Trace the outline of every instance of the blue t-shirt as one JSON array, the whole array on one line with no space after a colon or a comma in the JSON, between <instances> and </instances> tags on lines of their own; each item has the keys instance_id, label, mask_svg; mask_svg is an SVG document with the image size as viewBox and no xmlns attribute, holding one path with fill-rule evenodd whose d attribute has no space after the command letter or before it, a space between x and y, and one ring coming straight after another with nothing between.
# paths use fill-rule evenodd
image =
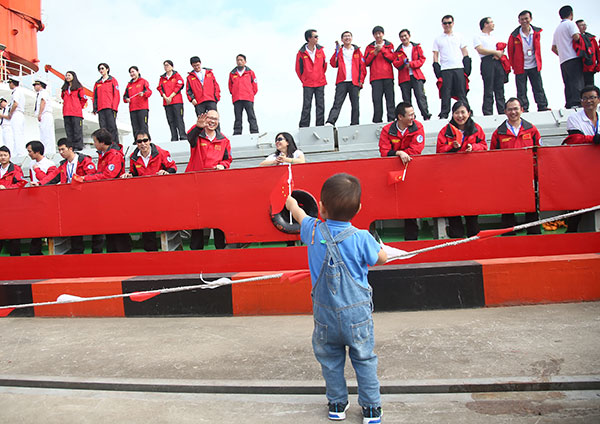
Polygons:
<instances>
[{"instance_id":1,"label":"blue t-shirt","mask_svg":"<svg viewBox=\"0 0 600 424\"><path fill-rule=\"evenodd\" d=\"M368 267L376 264L381 247L369 232L365 230L358 230L357 232L340 243L338 247L344 262L353 278L364 287L368 287L368 282L367 277L368 271ZM326 245L319 229L319 223L315 231L314 244L311 244L312 238L312 234L316 219L309 216L302 220L300 236L303 243L307 245L309 266L313 287L317 280L327 251ZM342 231L351 226L350 222L327 220L326 223L333 238Z\"/></svg>"}]
</instances>

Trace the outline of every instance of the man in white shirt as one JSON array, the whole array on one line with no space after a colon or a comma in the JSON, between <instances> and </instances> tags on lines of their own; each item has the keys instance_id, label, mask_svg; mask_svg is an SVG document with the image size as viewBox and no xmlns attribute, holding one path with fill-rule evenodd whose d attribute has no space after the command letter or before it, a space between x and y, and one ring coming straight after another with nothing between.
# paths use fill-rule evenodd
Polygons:
<instances>
[{"instance_id":1,"label":"man in white shirt","mask_svg":"<svg viewBox=\"0 0 600 424\"><path fill-rule=\"evenodd\" d=\"M13 136L13 148L14 156L23 156L26 154L25 143L25 119L24 115L25 99L24 89L18 85L20 85L20 78L15 76L9 76L9 86L12 91L11 103L8 108L8 112L7 117L10 121L11 128Z\"/></svg>"},{"instance_id":2,"label":"man in white shirt","mask_svg":"<svg viewBox=\"0 0 600 424\"><path fill-rule=\"evenodd\" d=\"M56 152L55 143L56 143L55 134L54 121L52 113L52 106L50 102L50 97L49 92L46 90L47 84L39 79L36 79L33 84L34 89L37 93L36 98L36 102L34 108L34 114L39 122L40 136L40 141L44 144L46 154L53 154Z\"/></svg>"},{"instance_id":3,"label":"man in white shirt","mask_svg":"<svg viewBox=\"0 0 600 424\"><path fill-rule=\"evenodd\" d=\"M4 98L0 98L0 146L4 145L8 147L12 151L14 151L12 130L8 116L8 101Z\"/></svg>"},{"instance_id":4,"label":"man in white shirt","mask_svg":"<svg viewBox=\"0 0 600 424\"><path fill-rule=\"evenodd\" d=\"M364 83L366 72L366 67L364 59L359 47L352 43L353 37L351 31L344 31L341 36L343 45L341 48L336 40L336 49L330 60L330 66L338 69L336 81L336 86L334 103L331 109L327 120L327 124L334 125L338 118L344 101L347 94L350 98L351 106L351 120L350 125L359 125L359 93Z\"/></svg>"},{"instance_id":5,"label":"man in white shirt","mask_svg":"<svg viewBox=\"0 0 600 424\"><path fill-rule=\"evenodd\" d=\"M474 38L474 48L479 54L481 61L481 73L484 89L482 111L484 115L492 115L494 99L495 98L498 114L503 114L505 109L504 82L506 78L506 74L501 64L500 60L503 55L503 51L497 49L497 41L491 33L495 27L493 20L489 17L484 17L479 24L482 32Z\"/></svg>"},{"instance_id":6,"label":"man in white shirt","mask_svg":"<svg viewBox=\"0 0 600 424\"><path fill-rule=\"evenodd\" d=\"M468 103L466 95L466 78L465 74L469 75L471 71L471 61L468 55L467 45L459 34L453 32L454 19L451 15L447 15L442 18L442 22L444 33L436 38L433 45L433 66L436 77L442 79L442 86L440 91L441 101L441 110L439 116L442 119L447 119L450 111L450 101L453 96Z\"/></svg>"},{"instance_id":7,"label":"man in white shirt","mask_svg":"<svg viewBox=\"0 0 600 424\"><path fill-rule=\"evenodd\" d=\"M559 56L562 78L564 83L565 89L564 88L566 102L565 108L573 108L579 106L580 102L579 97L580 92L584 85L583 74L583 62L577 55L573 46L573 41L578 41L580 37L579 29L573 21L573 10L571 6L563 6L559 11L559 15L562 20L554 32L552 51Z\"/></svg>"}]
</instances>

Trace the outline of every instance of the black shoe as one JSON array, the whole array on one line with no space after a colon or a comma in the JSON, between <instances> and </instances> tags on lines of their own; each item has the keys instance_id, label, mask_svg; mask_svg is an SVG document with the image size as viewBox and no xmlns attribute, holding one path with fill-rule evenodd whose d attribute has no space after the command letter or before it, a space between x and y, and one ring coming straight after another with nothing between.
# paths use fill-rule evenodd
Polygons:
<instances>
[{"instance_id":1,"label":"black shoe","mask_svg":"<svg viewBox=\"0 0 600 424\"><path fill-rule=\"evenodd\" d=\"M344 403L328 403L328 418L331 420L344 420L346 417L346 412L349 406L348 402Z\"/></svg>"},{"instance_id":2,"label":"black shoe","mask_svg":"<svg viewBox=\"0 0 600 424\"><path fill-rule=\"evenodd\" d=\"M551 109L547 107L542 107L544 108L538 108L538 112L549 111L551 111Z\"/></svg>"},{"instance_id":3,"label":"black shoe","mask_svg":"<svg viewBox=\"0 0 600 424\"><path fill-rule=\"evenodd\" d=\"M439 114L439 116L438 114L439 119L447 119L448 117L448 115Z\"/></svg>"},{"instance_id":4,"label":"black shoe","mask_svg":"<svg viewBox=\"0 0 600 424\"><path fill-rule=\"evenodd\" d=\"M382 411L381 407L374 408L372 407L363 407L363 424L377 424L381 423Z\"/></svg>"},{"instance_id":5,"label":"black shoe","mask_svg":"<svg viewBox=\"0 0 600 424\"><path fill-rule=\"evenodd\" d=\"M425 121L430 120L432 116L431 114L427 114L429 115L425 115L423 118Z\"/></svg>"}]
</instances>

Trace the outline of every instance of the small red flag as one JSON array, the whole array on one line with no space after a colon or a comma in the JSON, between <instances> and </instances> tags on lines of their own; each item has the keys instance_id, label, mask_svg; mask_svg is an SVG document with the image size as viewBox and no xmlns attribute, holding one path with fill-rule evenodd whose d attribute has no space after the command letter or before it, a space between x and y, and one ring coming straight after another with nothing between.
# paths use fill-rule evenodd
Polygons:
<instances>
[{"instance_id":1,"label":"small red flag","mask_svg":"<svg viewBox=\"0 0 600 424\"><path fill-rule=\"evenodd\" d=\"M272 191L270 196L270 200L271 214L276 214L283 210L286 200L290 194L293 189L293 179L288 184L288 175L284 174L280 179L275 187Z\"/></svg>"},{"instance_id":2,"label":"small red flag","mask_svg":"<svg viewBox=\"0 0 600 424\"><path fill-rule=\"evenodd\" d=\"M6 317L16 308L0 308L0 317Z\"/></svg>"},{"instance_id":3,"label":"small red flag","mask_svg":"<svg viewBox=\"0 0 600 424\"><path fill-rule=\"evenodd\" d=\"M149 299L161 294L160 291L155 291L151 292L135 292L133 293L129 296L132 301L138 302L142 302Z\"/></svg>"}]
</instances>

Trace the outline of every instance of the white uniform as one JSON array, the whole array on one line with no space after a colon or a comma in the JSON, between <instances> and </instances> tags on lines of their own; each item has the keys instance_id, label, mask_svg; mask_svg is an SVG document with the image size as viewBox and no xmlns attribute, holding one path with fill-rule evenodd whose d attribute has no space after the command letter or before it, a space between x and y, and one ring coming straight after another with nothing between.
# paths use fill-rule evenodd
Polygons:
<instances>
[{"instance_id":1,"label":"white uniform","mask_svg":"<svg viewBox=\"0 0 600 424\"><path fill-rule=\"evenodd\" d=\"M7 110L11 109L13 104L16 103L17 107L14 111L10 120L13 136L13 149L11 149L11 155L16 156L25 156L27 152L25 145L25 119L24 114L25 98L24 89L17 85L13 91L10 105Z\"/></svg>"},{"instance_id":2,"label":"white uniform","mask_svg":"<svg viewBox=\"0 0 600 424\"><path fill-rule=\"evenodd\" d=\"M42 89L36 94L35 115L38 119L40 132L40 140L44 145L45 151L45 155L48 155L56 153L56 147L54 122L52 112L52 107L50 103L50 95L46 89ZM42 100L45 100L45 106L40 119L39 119Z\"/></svg>"},{"instance_id":3,"label":"white uniform","mask_svg":"<svg viewBox=\"0 0 600 424\"><path fill-rule=\"evenodd\" d=\"M14 143L11 125L9 119L5 118L0 118L0 145L7 146L10 150L12 155L14 149L13 145ZM7 106L3 109L0 108L0 115L7 115L9 110Z\"/></svg>"}]
</instances>

